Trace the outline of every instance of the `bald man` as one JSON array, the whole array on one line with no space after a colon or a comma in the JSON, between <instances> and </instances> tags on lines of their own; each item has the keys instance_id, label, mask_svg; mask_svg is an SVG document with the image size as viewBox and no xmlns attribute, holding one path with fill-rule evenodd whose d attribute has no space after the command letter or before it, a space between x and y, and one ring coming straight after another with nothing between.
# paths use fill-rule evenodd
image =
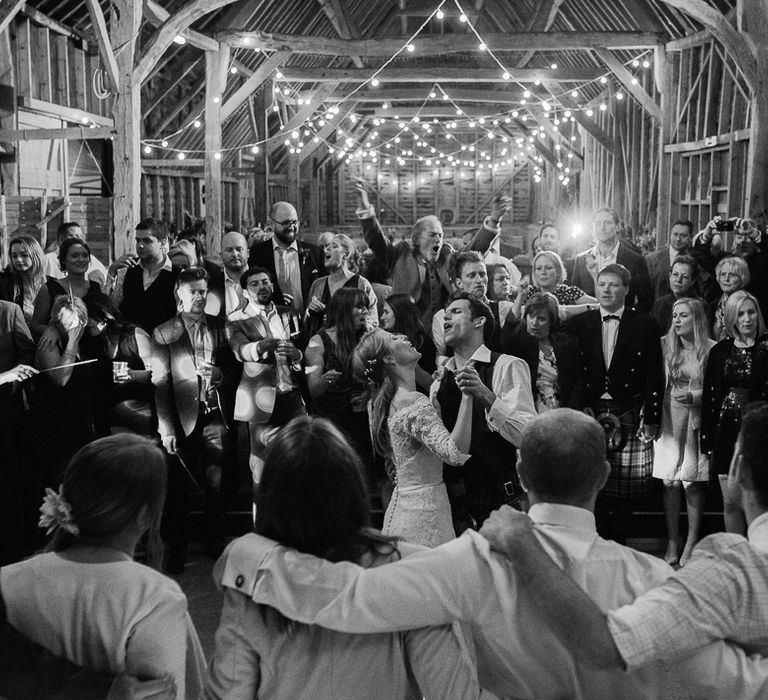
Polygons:
<instances>
[{"instance_id":1,"label":"bald man","mask_svg":"<svg viewBox=\"0 0 768 700\"><path fill-rule=\"evenodd\" d=\"M317 246L298 240L300 223L296 209L289 202L277 202L272 205L269 217L273 234L272 238L252 246L248 265L266 268L275 282L273 300L276 305L291 306L301 314L305 311L309 289L313 281L324 273L322 253Z\"/></svg>"},{"instance_id":2,"label":"bald man","mask_svg":"<svg viewBox=\"0 0 768 700\"><path fill-rule=\"evenodd\" d=\"M206 313L223 318L227 318L236 311L242 310L247 306L247 301L240 283L240 279L243 273L247 268L248 256L248 246L246 238L240 233L234 231L225 234L222 239L221 257L225 269L212 275L209 280Z\"/></svg>"}]
</instances>

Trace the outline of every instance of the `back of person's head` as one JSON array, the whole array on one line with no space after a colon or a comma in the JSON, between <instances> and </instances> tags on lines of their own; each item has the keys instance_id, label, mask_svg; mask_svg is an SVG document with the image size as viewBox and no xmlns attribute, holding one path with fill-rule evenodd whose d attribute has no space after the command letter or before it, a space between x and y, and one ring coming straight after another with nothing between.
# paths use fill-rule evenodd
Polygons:
<instances>
[{"instance_id":1,"label":"back of person's head","mask_svg":"<svg viewBox=\"0 0 768 700\"><path fill-rule=\"evenodd\" d=\"M761 336L765 333L766 327L759 303L755 296L744 290L740 289L730 294L725 304L723 316L723 325L727 335L731 338L737 338L741 335L738 330L738 315L742 305L746 302L752 302L756 310L757 320L757 337Z\"/></svg>"},{"instance_id":2,"label":"back of person's head","mask_svg":"<svg viewBox=\"0 0 768 700\"><path fill-rule=\"evenodd\" d=\"M54 299L52 306L50 318L52 324L58 325L68 332L80 325L86 326L88 318L88 313L86 305L80 298L74 296L60 295Z\"/></svg>"},{"instance_id":3,"label":"back of person's head","mask_svg":"<svg viewBox=\"0 0 768 700\"><path fill-rule=\"evenodd\" d=\"M111 297L101 292L89 293L84 300L88 313L88 317L99 323L105 323L109 332L120 332L133 326L125 321L120 311L113 301Z\"/></svg>"},{"instance_id":4,"label":"back of person's head","mask_svg":"<svg viewBox=\"0 0 768 700\"><path fill-rule=\"evenodd\" d=\"M768 462L766 458L768 451L768 402L760 401L749 404L742 413L742 418L738 440L738 450L742 459L742 467L746 469L755 495L760 505L768 510Z\"/></svg>"},{"instance_id":5,"label":"back of person's head","mask_svg":"<svg viewBox=\"0 0 768 700\"><path fill-rule=\"evenodd\" d=\"M78 237L82 238L82 230L80 224L76 222L64 222L57 227L57 241L61 242L67 238L74 237Z\"/></svg>"},{"instance_id":6,"label":"back of person's head","mask_svg":"<svg viewBox=\"0 0 768 700\"><path fill-rule=\"evenodd\" d=\"M566 408L559 408L547 412L534 419L525 429L522 436L518 469L524 487L540 501L569 504L581 504L593 498L604 483L607 476L605 432L597 421L581 412Z\"/></svg>"},{"instance_id":7,"label":"back of person's head","mask_svg":"<svg viewBox=\"0 0 768 700\"><path fill-rule=\"evenodd\" d=\"M139 222L139 223L136 227L136 233L141 232L155 237L161 242L167 241L169 237L169 227L165 222L152 217L148 217Z\"/></svg>"},{"instance_id":8,"label":"back of person's head","mask_svg":"<svg viewBox=\"0 0 768 700\"><path fill-rule=\"evenodd\" d=\"M255 532L294 549L333 561L358 561L367 552L374 552L393 541L368 530L370 523L369 496L364 477L364 466L358 454L336 427L326 419L303 416L294 419L278 433L265 452L263 473L256 501Z\"/></svg>"},{"instance_id":9,"label":"back of person's head","mask_svg":"<svg viewBox=\"0 0 768 700\"><path fill-rule=\"evenodd\" d=\"M99 544L129 527L146 528L150 532L149 553L154 565L159 564L160 551L159 528L165 498L166 480L165 459L161 450L149 439L134 434L121 434L98 439L82 447L72 458L65 469L60 492L70 511L68 527L58 526L48 548L52 551L62 551L76 542Z\"/></svg>"},{"instance_id":10,"label":"back of person's head","mask_svg":"<svg viewBox=\"0 0 768 700\"><path fill-rule=\"evenodd\" d=\"M81 245L88 253L90 257L91 253L90 247L84 239L76 237L69 237L60 242L58 254L58 260L61 270L64 271L65 267L65 261L68 253L71 248L76 245Z\"/></svg>"},{"instance_id":11,"label":"back of person's head","mask_svg":"<svg viewBox=\"0 0 768 700\"><path fill-rule=\"evenodd\" d=\"M486 344L493 336L496 329L496 322L494 318L493 313L488 305L482 301L465 292L454 296L452 300L463 300L468 302L471 321L472 320L484 317L485 321L483 328L483 339Z\"/></svg>"},{"instance_id":12,"label":"back of person's head","mask_svg":"<svg viewBox=\"0 0 768 700\"><path fill-rule=\"evenodd\" d=\"M418 308L417 304L409 294L399 293L387 296L386 303L391 309L395 319L395 323L392 332L406 335L415 347L419 349L422 343L426 333Z\"/></svg>"}]
</instances>

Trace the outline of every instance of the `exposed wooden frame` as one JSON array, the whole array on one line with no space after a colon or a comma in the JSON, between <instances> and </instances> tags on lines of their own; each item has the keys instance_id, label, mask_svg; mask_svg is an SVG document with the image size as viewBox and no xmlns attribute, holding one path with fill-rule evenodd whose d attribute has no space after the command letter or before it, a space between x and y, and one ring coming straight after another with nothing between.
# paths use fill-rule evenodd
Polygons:
<instances>
[{"instance_id":1,"label":"exposed wooden frame","mask_svg":"<svg viewBox=\"0 0 768 700\"><path fill-rule=\"evenodd\" d=\"M275 52L262 64L255 71L221 107L221 118L222 122L226 121L272 74L279 67L289 58L291 52Z\"/></svg>"},{"instance_id":2,"label":"exposed wooden frame","mask_svg":"<svg viewBox=\"0 0 768 700\"><path fill-rule=\"evenodd\" d=\"M297 53L307 53L333 56L354 54L367 57L389 57L401 49L410 37L348 40L309 36L268 33L256 31L229 31L216 34L219 40L234 46L271 51L288 50ZM604 47L618 49L633 49L652 48L662 39L660 34L649 32L527 32L514 34L487 34L484 39L488 48L495 51L524 50L562 50L593 49ZM421 35L412 41L418 55L434 55L477 51L477 39L472 35ZM221 3L225 0L207 0Z\"/></svg>"},{"instance_id":3,"label":"exposed wooden frame","mask_svg":"<svg viewBox=\"0 0 768 700\"><path fill-rule=\"evenodd\" d=\"M349 17L341 1L342 0L317 0L339 36L343 39L347 40L360 38L360 32ZM350 58L357 68L363 68L363 61L359 55L351 55Z\"/></svg>"},{"instance_id":4,"label":"exposed wooden frame","mask_svg":"<svg viewBox=\"0 0 768 700\"><path fill-rule=\"evenodd\" d=\"M500 70L480 68L457 68L452 66L421 67L417 70L410 68L388 68L378 77L382 84L397 83L497 83L509 85L509 81L504 79ZM363 82L370 78L371 69L333 68L305 68L288 66L281 70L287 82ZM586 82L599 78L605 72L595 68L575 68L563 67L554 71L550 69L521 69L512 71L512 79L519 83L532 83L537 81Z\"/></svg>"},{"instance_id":5,"label":"exposed wooden frame","mask_svg":"<svg viewBox=\"0 0 768 700\"><path fill-rule=\"evenodd\" d=\"M173 42L174 38L188 28L195 21L206 14L230 4L236 0L191 0L163 23L148 41L134 70L134 81L141 83L146 79L153 67L167 49Z\"/></svg>"},{"instance_id":6,"label":"exposed wooden frame","mask_svg":"<svg viewBox=\"0 0 768 700\"><path fill-rule=\"evenodd\" d=\"M158 28L169 19L170 13L163 7L154 0L144 0L143 6L144 10L144 16L150 24ZM218 42L211 37L195 30L188 29L184 29L180 34L186 39L188 44L197 48L207 51L218 50Z\"/></svg>"},{"instance_id":7,"label":"exposed wooden frame","mask_svg":"<svg viewBox=\"0 0 768 700\"><path fill-rule=\"evenodd\" d=\"M654 100L644 89L639 83L632 83L634 77L630 71L625 67L621 61L612 54L608 49L598 48L594 51L612 72L625 88L640 104L643 108L657 123L661 123L662 119L662 114L661 109Z\"/></svg>"},{"instance_id":8,"label":"exposed wooden frame","mask_svg":"<svg viewBox=\"0 0 768 700\"><path fill-rule=\"evenodd\" d=\"M332 83L328 83L320 86L315 92L310 100L309 104L302 106L285 124L283 130L279 133L289 135L291 131L303 125L306 120L315 112L329 94L336 88L336 84ZM265 152L271 155L276 149L282 145L282 141L278 138L274 138L265 145Z\"/></svg>"},{"instance_id":9,"label":"exposed wooden frame","mask_svg":"<svg viewBox=\"0 0 768 700\"><path fill-rule=\"evenodd\" d=\"M112 118L61 105L46 101L28 97L20 94L17 98L18 103L18 107L49 116L56 117L65 121L80 123L85 119L100 126L112 127L114 122Z\"/></svg>"},{"instance_id":10,"label":"exposed wooden frame","mask_svg":"<svg viewBox=\"0 0 768 700\"><path fill-rule=\"evenodd\" d=\"M529 31L549 31L557 15L563 0L543 0L536 9L528 28ZM517 62L517 68L523 68L530 60L534 56L535 50L528 50L524 54Z\"/></svg>"},{"instance_id":11,"label":"exposed wooden frame","mask_svg":"<svg viewBox=\"0 0 768 700\"><path fill-rule=\"evenodd\" d=\"M119 88L118 71L113 50L110 41L106 22L100 5L98 0L85 0L89 13L91 19L92 27L102 61L103 66L113 90L118 92Z\"/></svg>"},{"instance_id":12,"label":"exposed wooden frame","mask_svg":"<svg viewBox=\"0 0 768 700\"><path fill-rule=\"evenodd\" d=\"M6 29L25 3L25 0L4 0L6 2L0 3L0 32Z\"/></svg>"},{"instance_id":13,"label":"exposed wooden frame","mask_svg":"<svg viewBox=\"0 0 768 700\"><path fill-rule=\"evenodd\" d=\"M113 127L97 127L93 128L83 127L67 127L65 128L42 128L20 129L0 129L0 141L11 142L41 140L55 140L62 139L69 140L108 139L117 133Z\"/></svg>"},{"instance_id":14,"label":"exposed wooden frame","mask_svg":"<svg viewBox=\"0 0 768 700\"><path fill-rule=\"evenodd\" d=\"M463 89L450 89L450 96L452 101L458 103L468 102L496 104L510 109L514 106L518 106L523 93L510 90L505 91L495 90L472 90L464 87ZM423 102L427 96L425 88L404 89L379 89L359 90L354 95L354 99L367 103ZM326 102L344 103L350 90L338 90L325 98ZM442 99L438 97L431 101L441 103ZM313 93L302 93L304 98Z\"/></svg>"}]
</instances>

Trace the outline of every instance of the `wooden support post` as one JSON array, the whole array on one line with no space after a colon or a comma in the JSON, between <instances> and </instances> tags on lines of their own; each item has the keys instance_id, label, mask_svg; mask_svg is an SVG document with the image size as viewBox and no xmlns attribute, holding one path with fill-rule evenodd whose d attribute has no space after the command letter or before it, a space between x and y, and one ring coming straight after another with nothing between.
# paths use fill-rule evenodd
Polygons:
<instances>
[{"instance_id":1,"label":"wooden support post","mask_svg":"<svg viewBox=\"0 0 768 700\"><path fill-rule=\"evenodd\" d=\"M15 75L13 57L11 52L10 35L9 31L5 30L0 33L0 85L11 88L4 98L0 98L0 129L5 130L14 128L16 124L16 106L13 97L13 91L15 84ZM0 162L0 191L5 195L18 195L17 157L11 162ZM10 139L0 138L1 141Z\"/></svg>"},{"instance_id":2,"label":"wooden support post","mask_svg":"<svg viewBox=\"0 0 768 700\"><path fill-rule=\"evenodd\" d=\"M133 250L133 232L140 214L140 150L141 128L140 95L141 82L134 77L134 59L136 38L139 33L142 11L141 4L130 0L113 0L114 10L112 14L110 33L111 45L122 47L115 57L117 63L119 88L113 103L114 126L117 132L114 142L113 252L115 258Z\"/></svg>"},{"instance_id":3,"label":"wooden support post","mask_svg":"<svg viewBox=\"0 0 768 700\"><path fill-rule=\"evenodd\" d=\"M268 143L263 143L259 148L259 153L255 155L254 168L254 207L255 223L266 225L268 216L269 198L268 178L269 172ZM263 85L261 90L256 96L254 103L254 111L260 140L267 137L267 111L272 92L272 81L268 80Z\"/></svg>"},{"instance_id":4,"label":"wooden support post","mask_svg":"<svg viewBox=\"0 0 768 700\"><path fill-rule=\"evenodd\" d=\"M205 160L206 226L207 246L211 255L220 252L224 218L223 209L221 176L222 138L221 102L225 90L230 51L228 46L222 44L219 52L207 51L206 56L205 123Z\"/></svg>"},{"instance_id":5,"label":"wooden support post","mask_svg":"<svg viewBox=\"0 0 768 700\"><path fill-rule=\"evenodd\" d=\"M600 58L613 73L626 89L640 104L643 108L657 123L661 123L661 111L659 107L652 98L638 82L632 83L634 77L618 58L615 57L608 49L602 48L596 48L595 51Z\"/></svg>"},{"instance_id":6,"label":"wooden support post","mask_svg":"<svg viewBox=\"0 0 768 700\"><path fill-rule=\"evenodd\" d=\"M0 4L0 32L5 30L25 3L25 0L5 0L7 1Z\"/></svg>"},{"instance_id":7,"label":"wooden support post","mask_svg":"<svg viewBox=\"0 0 768 700\"><path fill-rule=\"evenodd\" d=\"M656 228L656 244L657 248L666 244L670 220L671 194L670 185L672 159L676 156L665 151L665 147L671 140L674 117L675 77L672 70L673 64L668 60L664 46L660 44L655 50L654 61L654 73L656 84L661 96L662 119L659 137L657 193Z\"/></svg>"},{"instance_id":8,"label":"wooden support post","mask_svg":"<svg viewBox=\"0 0 768 700\"><path fill-rule=\"evenodd\" d=\"M301 211L302 209L300 198L299 154L295 153L291 154L289 153L286 159L287 181L287 202L293 204L300 216L303 217L305 213Z\"/></svg>"}]
</instances>

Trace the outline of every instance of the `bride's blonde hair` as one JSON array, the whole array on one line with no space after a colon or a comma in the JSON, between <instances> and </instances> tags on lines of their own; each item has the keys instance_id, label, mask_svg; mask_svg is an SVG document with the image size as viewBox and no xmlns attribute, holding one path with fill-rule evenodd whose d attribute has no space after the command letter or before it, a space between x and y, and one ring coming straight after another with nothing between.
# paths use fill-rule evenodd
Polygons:
<instances>
[{"instance_id":1,"label":"bride's blonde hair","mask_svg":"<svg viewBox=\"0 0 768 700\"><path fill-rule=\"evenodd\" d=\"M396 391L396 386L384 358L390 353L392 335L386 331L377 328L370 331L361 338L354 350L352 357L352 369L355 379L367 385L371 401L370 422L374 446L377 452L383 457L391 457L391 445L387 425L390 405Z\"/></svg>"}]
</instances>

